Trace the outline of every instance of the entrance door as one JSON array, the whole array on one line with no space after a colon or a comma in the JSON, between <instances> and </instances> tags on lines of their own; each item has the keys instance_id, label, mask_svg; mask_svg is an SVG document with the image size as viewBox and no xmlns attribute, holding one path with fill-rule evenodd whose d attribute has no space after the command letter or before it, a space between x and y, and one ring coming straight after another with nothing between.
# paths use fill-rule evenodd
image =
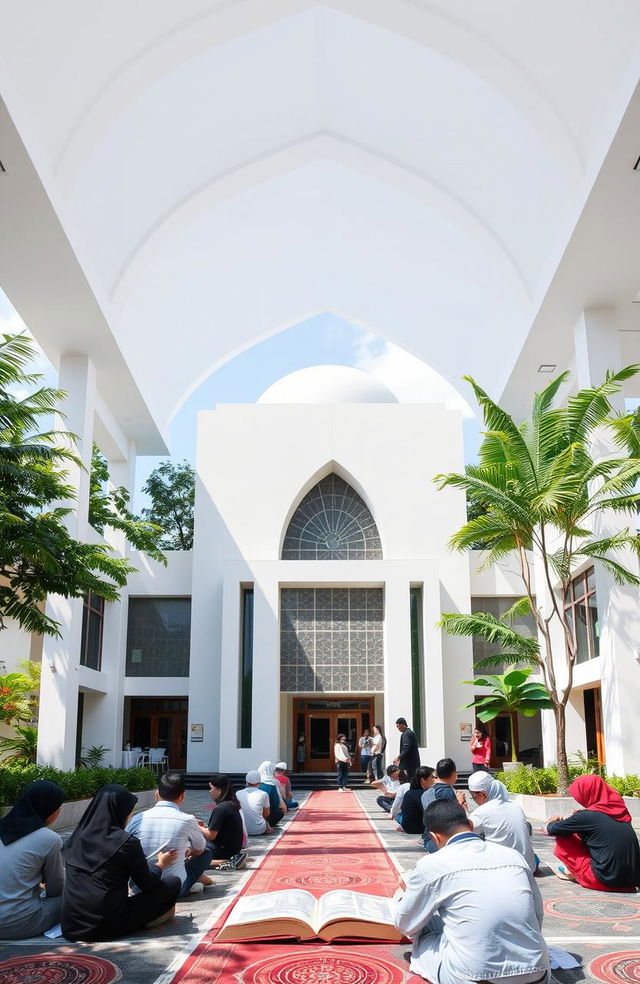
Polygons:
<instances>
[{"instance_id":1,"label":"entrance door","mask_svg":"<svg viewBox=\"0 0 640 984\"><path fill-rule=\"evenodd\" d=\"M345 733L355 769L359 769L358 740L364 728L371 729L373 725L374 697L348 697L344 698L310 699L295 700L293 704L294 718L293 730L294 738L293 761L295 771L329 771L335 768L333 747L337 734Z\"/></svg>"},{"instance_id":2,"label":"entrance door","mask_svg":"<svg viewBox=\"0 0 640 984\"><path fill-rule=\"evenodd\" d=\"M131 706L129 741L133 747L150 748L165 748L170 769L186 769L187 721L188 700L184 699L165 698L161 699L132 698Z\"/></svg>"},{"instance_id":3,"label":"entrance door","mask_svg":"<svg viewBox=\"0 0 640 984\"><path fill-rule=\"evenodd\" d=\"M588 758L597 760L600 765L604 765L606 761L604 735L602 719L601 687L595 687L584 691L585 726Z\"/></svg>"}]
</instances>

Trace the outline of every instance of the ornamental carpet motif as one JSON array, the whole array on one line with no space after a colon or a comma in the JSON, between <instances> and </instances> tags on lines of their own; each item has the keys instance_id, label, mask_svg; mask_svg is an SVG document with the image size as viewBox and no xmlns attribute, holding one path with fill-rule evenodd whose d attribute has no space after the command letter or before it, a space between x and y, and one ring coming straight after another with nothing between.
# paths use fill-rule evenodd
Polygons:
<instances>
[{"instance_id":1,"label":"ornamental carpet motif","mask_svg":"<svg viewBox=\"0 0 640 984\"><path fill-rule=\"evenodd\" d=\"M84 954L60 954L56 953L14 958L0 962L0 981L4 984L110 984L122 978L118 968L108 960Z\"/></svg>"}]
</instances>

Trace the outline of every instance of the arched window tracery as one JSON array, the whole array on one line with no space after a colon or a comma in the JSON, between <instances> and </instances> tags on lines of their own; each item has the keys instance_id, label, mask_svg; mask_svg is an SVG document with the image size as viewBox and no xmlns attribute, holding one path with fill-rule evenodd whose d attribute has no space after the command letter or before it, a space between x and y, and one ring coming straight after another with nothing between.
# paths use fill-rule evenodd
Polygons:
<instances>
[{"instance_id":1,"label":"arched window tracery","mask_svg":"<svg viewBox=\"0 0 640 984\"><path fill-rule=\"evenodd\" d=\"M376 524L364 500L349 484L335 473L331 473L315 485L303 498L290 521L285 536L282 551L282 560L361 560L382 559L381 541Z\"/></svg>"}]
</instances>

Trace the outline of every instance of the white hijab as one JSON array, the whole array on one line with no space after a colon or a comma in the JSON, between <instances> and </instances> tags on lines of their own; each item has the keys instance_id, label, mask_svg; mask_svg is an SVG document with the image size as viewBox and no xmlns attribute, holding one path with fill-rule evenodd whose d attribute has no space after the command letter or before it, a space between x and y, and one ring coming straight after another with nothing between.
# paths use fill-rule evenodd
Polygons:
<instances>
[{"instance_id":1,"label":"white hijab","mask_svg":"<svg viewBox=\"0 0 640 984\"><path fill-rule=\"evenodd\" d=\"M504 784L493 778L489 772L479 770L470 775L468 781L468 787L470 791L475 792L481 791L487 795L489 801L508 802L508 792Z\"/></svg>"},{"instance_id":2,"label":"white hijab","mask_svg":"<svg viewBox=\"0 0 640 984\"><path fill-rule=\"evenodd\" d=\"M272 761L264 761L258 768L261 783L268 785L276 785L277 780L274 777L274 769Z\"/></svg>"}]
</instances>

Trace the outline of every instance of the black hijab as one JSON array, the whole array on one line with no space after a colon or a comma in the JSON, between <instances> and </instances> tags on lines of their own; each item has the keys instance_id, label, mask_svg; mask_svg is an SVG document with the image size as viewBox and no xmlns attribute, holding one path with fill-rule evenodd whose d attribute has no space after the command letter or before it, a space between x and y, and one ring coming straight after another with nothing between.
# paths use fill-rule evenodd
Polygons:
<instances>
[{"instance_id":1,"label":"black hijab","mask_svg":"<svg viewBox=\"0 0 640 984\"><path fill-rule=\"evenodd\" d=\"M120 784L107 784L98 790L64 849L65 864L86 871L93 872L112 857L118 850L132 835L124 831L124 824L139 799Z\"/></svg>"},{"instance_id":2,"label":"black hijab","mask_svg":"<svg viewBox=\"0 0 640 984\"><path fill-rule=\"evenodd\" d=\"M8 814L0 820L0 839L5 846L9 845L46 825L46 819L58 810L65 798L65 794L61 787L49 780L38 780L25 788L21 796Z\"/></svg>"}]
</instances>

